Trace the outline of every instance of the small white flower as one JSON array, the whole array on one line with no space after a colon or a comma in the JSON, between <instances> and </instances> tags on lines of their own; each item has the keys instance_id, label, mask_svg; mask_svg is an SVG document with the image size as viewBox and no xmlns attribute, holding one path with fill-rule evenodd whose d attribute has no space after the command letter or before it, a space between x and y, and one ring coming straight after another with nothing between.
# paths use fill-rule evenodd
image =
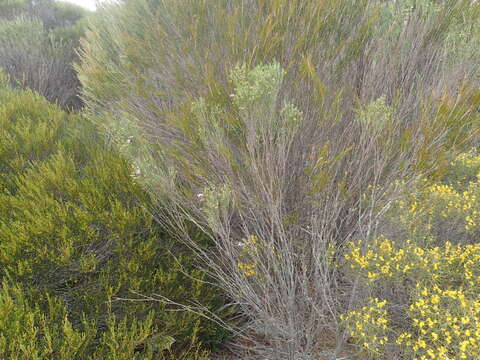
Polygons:
<instances>
[{"instance_id":1,"label":"small white flower","mask_svg":"<svg viewBox=\"0 0 480 360\"><path fill-rule=\"evenodd\" d=\"M130 175L131 177L135 177L141 175L142 173L142 171L138 168L131 174Z\"/></svg>"}]
</instances>

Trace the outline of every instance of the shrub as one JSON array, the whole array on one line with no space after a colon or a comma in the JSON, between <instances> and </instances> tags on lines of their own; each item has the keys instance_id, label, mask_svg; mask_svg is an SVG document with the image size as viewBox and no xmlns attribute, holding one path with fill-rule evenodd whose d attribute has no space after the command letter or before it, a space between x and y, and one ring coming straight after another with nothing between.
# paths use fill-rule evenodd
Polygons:
<instances>
[{"instance_id":1,"label":"shrub","mask_svg":"<svg viewBox=\"0 0 480 360\"><path fill-rule=\"evenodd\" d=\"M375 358L385 358L387 352L391 356L393 351L408 359L422 359L447 357L451 359L477 359L480 352L480 288L477 283L480 278L480 245L453 245L447 241L443 246L429 247L420 246L414 242L408 242L405 246L397 245L386 239L382 239L362 250L358 247L353 248L346 258L351 261L351 269L356 273L361 273L366 290L371 296L375 296L369 304L347 314L343 318L353 339L370 355ZM380 293L383 299L376 298Z\"/></svg>"},{"instance_id":2,"label":"shrub","mask_svg":"<svg viewBox=\"0 0 480 360\"><path fill-rule=\"evenodd\" d=\"M477 359L479 354L480 328L480 270L479 266L480 246L478 242L478 186L480 163L477 150L473 149L456 157L451 163L447 172L435 184L426 179L405 199L397 201L391 211L390 221L404 230L394 233L394 241L381 236L373 243L366 245L352 243L345 257L352 272L360 275L363 298L372 298L370 304L364 305L359 300L357 309L342 316L353 340L373 358L383 358L394 353L408 359L446 358L455 359Z\"/></svg>"},{"instance_id":3,"label":"shrub","mask_svg":"<svg viewBox=\"0 0 480 360\"><path fill-rule=\"evenodd\" d=\"M79 70L90 119L97 121L139 169L139 180L156 198L169 201L169 216L159 215L159 221L176 224L181 231L183 221L192 221L210 235L216 251L206 251L185 234L182 238L194 248L229 295L238 302L246 319L244 333L251 332L256 353L275 359L312 359L319 356L320 340L328 334L336 338L336 345L325 350L332 357L342 349L342 333L336 317L353 303L358 289L354 281L331 262L339 258L343 245L356 238L371 239L385 210L402 188L395 180L402 177L410 185L424 172L436 173L451 160L447 147L457 152L477 131L478 88L465 86L459 79L469 78L472 73L461 56L448 69L445 45L454 21L460 21L466 10L480 6L473 1L445 2L437 11L413 10L405 23L400 8L385 9L393 2L361 1L272 1L241 0L212 2L135 0L101 7L83 43L82 65ZM259 248L248 255L242 245L251 238L258 239Z\"/></svg>"},{"instance_id":4,"label":"shrub","mask_svg":"<svg viewBox=\"0 0 480 360\"><path fill-rule=\"evenodd\" d=\"M29 88L38 92L50 101L58 103L63 108L78 108L81 104L78 94L80 85L72 65L77 58L75 50L82 35L87 11L83 11L79 8L49 1L38 1L31 3L27 1L8 1L0 2L0 67L9 75L11 85L23 88Z\"/></svg>"},{"instance_id":5,"label":"shrub","mask_svg":"<svg viewBox=\"0 0 480 360\"><path fill-rule=\"evenodd\" d=\"M431 243L442 243L446 241L457 243L471 243L477 241L479 233L479 208L477 199L480 195L478 176L480 172L480 158L477 151L474 147L468 152L461 154L451 162L444 177L437 182L433 183L426 178L418 190L407 195L406 199L396 202L391 212L391 219L401 226L406 233L417 238L431 239Z\"/></svg>"},{"instance_id":6,"label":"shrub","mask_svg":"<svg viewBox=\"0 0 480 360\"><path fill-rule=\"evenodd\" d=\"M93 127L76 115L68 115L31 91L14 91L1 87L0 92L0 127L2 135L0 146L0 278L8 282L3 285L0 296L6 318L14 317L14 323L21 324L26 319L31 322L28 329L12 328L4 333L1 328L10 326L7 320L0 326L0 333L5 335L6 343L0 342L1 357L16 359L15 346L37 355L50 345L54 355L44 355L51 359L67 359L62 354L82 346L81 359L132 359L134 349L142 359L166 338L175 340L171 350L180 351L184 348L201 346L213 349L225 340L227 331L203 318L204 309L214 312L223 305L222 294L206 282L206 275L195 268L191 253L187 248L181 246L155 224L152 218L143 209L149 202L148 196L133 181L133 169L118 155L100 141ZM163 296L177 302L189 302L196 312L179 311L175 304L162 302ZM26 298L24 308L13 309L7 304Z\"/></svg>"},{"instance_id":7,"label":"shrub","mask_svg":"<svg viewBox=\"0 0 480 360\"><path fill-rule=\"evenodd\" d=\"M23 289L17 285L12 285L4 281L0 290L0 312L2 316L0 320L0 354L3 359L56 359L60 360L79 359L93 359L131 360L133 355L135 359L151 359L154 351L161 351L168 350L173 342L173 338L166 337L157 339L156 343L149 344L147 349L142 352L136 350L139 345L144 343L155 333L151 313L143 320L134 319L128 322L126 318L120 322L116 321L115 316L109 314L106 326L93 354L91 349L98 331L94 321L83 319L80 327L74 327L69 320L68 312L64 303L60 299L43 294L34 289Z\"/></svg>"}]
</instances>

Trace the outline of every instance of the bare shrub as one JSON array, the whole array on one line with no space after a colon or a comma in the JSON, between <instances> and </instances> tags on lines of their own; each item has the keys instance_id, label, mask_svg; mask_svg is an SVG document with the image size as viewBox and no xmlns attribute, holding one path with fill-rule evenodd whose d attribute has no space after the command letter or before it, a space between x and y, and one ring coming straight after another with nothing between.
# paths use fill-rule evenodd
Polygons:
<instances>
[{"instance_id":1,"label":"bare shrub","mask_svg":"<svg viewBox=\"0 0 480 360\"><path fill-rule=\"evenodd\" d=\"M340 261L345 243L362 238L365 244L374 236L383 213L404 187L412 185L421 174L433 173L449 160L447 148L454 149L476 134L475 111L479 101L477 88L458 90L464 79L469 79L471 68L460 57L448 73L445 64L445 41L450 23L469 7L479 7L472 1L448 2L436 12L411 11L406 22L393 8L392 19L382 16L383 4L376 1L273 1L242 0L209 2L137 0L105 7L84 42L83 65L79 68L89 115L98 120L138 168L137 178L156 196L160 204L156 212L159 221L176 226L176 236L196 251L207 270L240 308L247 322L237 332L256 346L248 349L269 359L316 359L323 352L334 359L344 348L344 334L336 319L361 299L356 280L344 275ZM213 252L201 248L184 230L191 221L208 233L216 246ZM327 336L334 336L333 344L324 344ZM457 95L448 98L446 90Z\"/></svg>"}]
</instances>

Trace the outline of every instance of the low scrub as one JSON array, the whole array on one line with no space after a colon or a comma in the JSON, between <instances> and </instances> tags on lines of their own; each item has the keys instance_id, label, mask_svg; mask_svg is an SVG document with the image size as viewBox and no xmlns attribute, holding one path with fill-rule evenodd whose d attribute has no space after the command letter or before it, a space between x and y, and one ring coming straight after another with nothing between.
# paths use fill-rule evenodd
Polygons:
<instances>
[{"instance_id":1,"label":"low scrub","mask_svg":"<svg viewBox=\"0 0 480 360\"><path fill-rule=\"evenodd\" d=\"M450 165L450 169L439 182L433 183L425 179L416 192L410 193L408 200L397 201L391 213L393 221L404 230L396 234L393 241L381 236L369 244L352 244L345 256L347 266L358 280L363 290L358 308L342 316L352 341L359 346L362 352L372 358L383 359L401 355L401 359L477 359L480 352L480 252L478 221L478 205L480 169L480 159L475 149L457 157Z\"/></svg>"},{"instance_id":2,"label":"low scrub","mask_svg":"<svg viewBox=\"0 0 480 360\"><path fill-rule=\"evenodd\" d=\"M38 92L50 101L55 102L65 109L78 109L82 104L79 97L80 85L72 64L77 60L76 49L80 38L83 34L89 12L72 4L46 0L31 1L27 0L0 0L0 68L9 75L10 84L15 87L32 89Z\"/></svg>"},{"instance_id":3,"label":"low scrub","mask_svg":"<svg viewBox=\"0 0 480 360\"><path fill-rule=\"evenodd\" d=\"M205 274L195 269L191 253L166 234L144 210L149 197L134 183L134 170L98 138L93 127L76 115L68 115L31 91L13 91L2 85L0 92L0 131L2 135L0 146L0 278L3 282L0 291L0 358L5 359L116 359L149 358L147 354L158 353L168 344L174 352L200 346L213 349L225 340L227 333L220 327L204 319L203 311L215 311L223 305L222 295L214 287L207 284ZM174 301L190 304L195 311L179 311ZM197 240L202 243L202 236L197 232ZM161 300L166 296L170 303Z\"/></svg>"}]
</instances>

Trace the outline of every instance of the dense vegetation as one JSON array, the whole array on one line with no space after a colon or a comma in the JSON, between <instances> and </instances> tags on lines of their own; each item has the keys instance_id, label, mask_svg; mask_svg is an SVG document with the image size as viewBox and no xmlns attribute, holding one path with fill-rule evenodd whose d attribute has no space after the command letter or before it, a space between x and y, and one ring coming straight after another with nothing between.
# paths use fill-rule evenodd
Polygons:
<instances>
[{"instance_id":1,"label":"dense vegetation","mask_svg":"<svg viewBox=\"0 0 480 360\"><path fill-rule=\"evenodd\" d=\"M136 349L138 358L147 359L150 354L173 342L173 348L196 347L199 342L212 349L226 336L225 331L201 317L202 308L197 313L172 311L178 307L160 301L140 301L144 295L162 294L173 301L185 300L187 296L193 307L196 302L215 312L222 304L222 297L215 288L203 283L205 275L194 269L191 254L160 229L143 209L150 200L134 182L132 168L99 139L92 127L77 115L69 115L32 92L10 90L3 82L0 88L0 129L2 136L0 147L0 276L2 283L0 302L0 359L131 359Z\"/></svg>"},{"instance_id":2,"label":"dense vegetation","mask_svg":"<svg viewBox=\"0 0 480 360\"><path fill-rule=\"evenodd\" d=\"M9 80L12 86L33 89L46 97L49 101L54 102L65 108L79 108L81 104L79 96L80 85L73 67L73 62L77 60L76 50L80 38L83 34L89 12L80 7L68 3L58 2L51 0L0 0L0 68L9 75Z\"/></svg>"},{"instance_id":3,"label":"dense vegetation","mask_svg":"<svg viewBox=\"0 0 480 360\"><path fill-rule=\"evenodd\" d=\"M89 118L103 127L143 175L137 180L158 200L167 200L169 215L157 214L160 220L182 231L184 221L197 223L216 245L213 254L182 233L182 240L190 245L230 298L237 303L246 320L241 335L253 345L250 353L271 359L315 359L322 354L333 359L345 350L349 334L339 317L367 304L368 287L342 265L345 252L351 243L361 241L362 252L392 225L387 210L408 189L413 190L422 178L434 179L442 175L455 154L469 148L478 131L479 81L478 72L479 4L471 1L274 1L157 1L133 0L101 9L83 43L82 65L79 69ZM135 143L126 145L131 137Z\"/></svg>"},{"instance_id":4,"label":"dense vegetation","mask_svg":"<svg viewBox=\"0 0 480 360\"><path fill-rule=\"evenodd\" d=\"M212 360L229 352L238 359L301 360L334 359L480 359L480 160L478 147L480 115L480 2L472 0L128 0L104 4L93 14L69 4L47 0L0 0L0 359Z\"/></svg>"},{"instance_id":5,"label":"dense vegetation","mask_svg":"<svg viewBox=\"0 0 480 360\"><path fill-rule=\"evenodd\" d=\"M462 359L476 359L480 353L480 266L480 245L478 241L480 233L479 210L480 182L480 157L475 149L462 154L452 161L446 174L435 182L423 179L417 191L394 203L390 215L393 223L403 230L403 234L386 232L364 247L360 244L350 244L350 250L345 256L352 273L360 274L360 280L367 292L368 304L348 313L343 319L349 328L350 334L366 353L378 358L388 354L392 357L402 355L407 358L441 358L450 357Z\"/></svg>"}]
</instances>

